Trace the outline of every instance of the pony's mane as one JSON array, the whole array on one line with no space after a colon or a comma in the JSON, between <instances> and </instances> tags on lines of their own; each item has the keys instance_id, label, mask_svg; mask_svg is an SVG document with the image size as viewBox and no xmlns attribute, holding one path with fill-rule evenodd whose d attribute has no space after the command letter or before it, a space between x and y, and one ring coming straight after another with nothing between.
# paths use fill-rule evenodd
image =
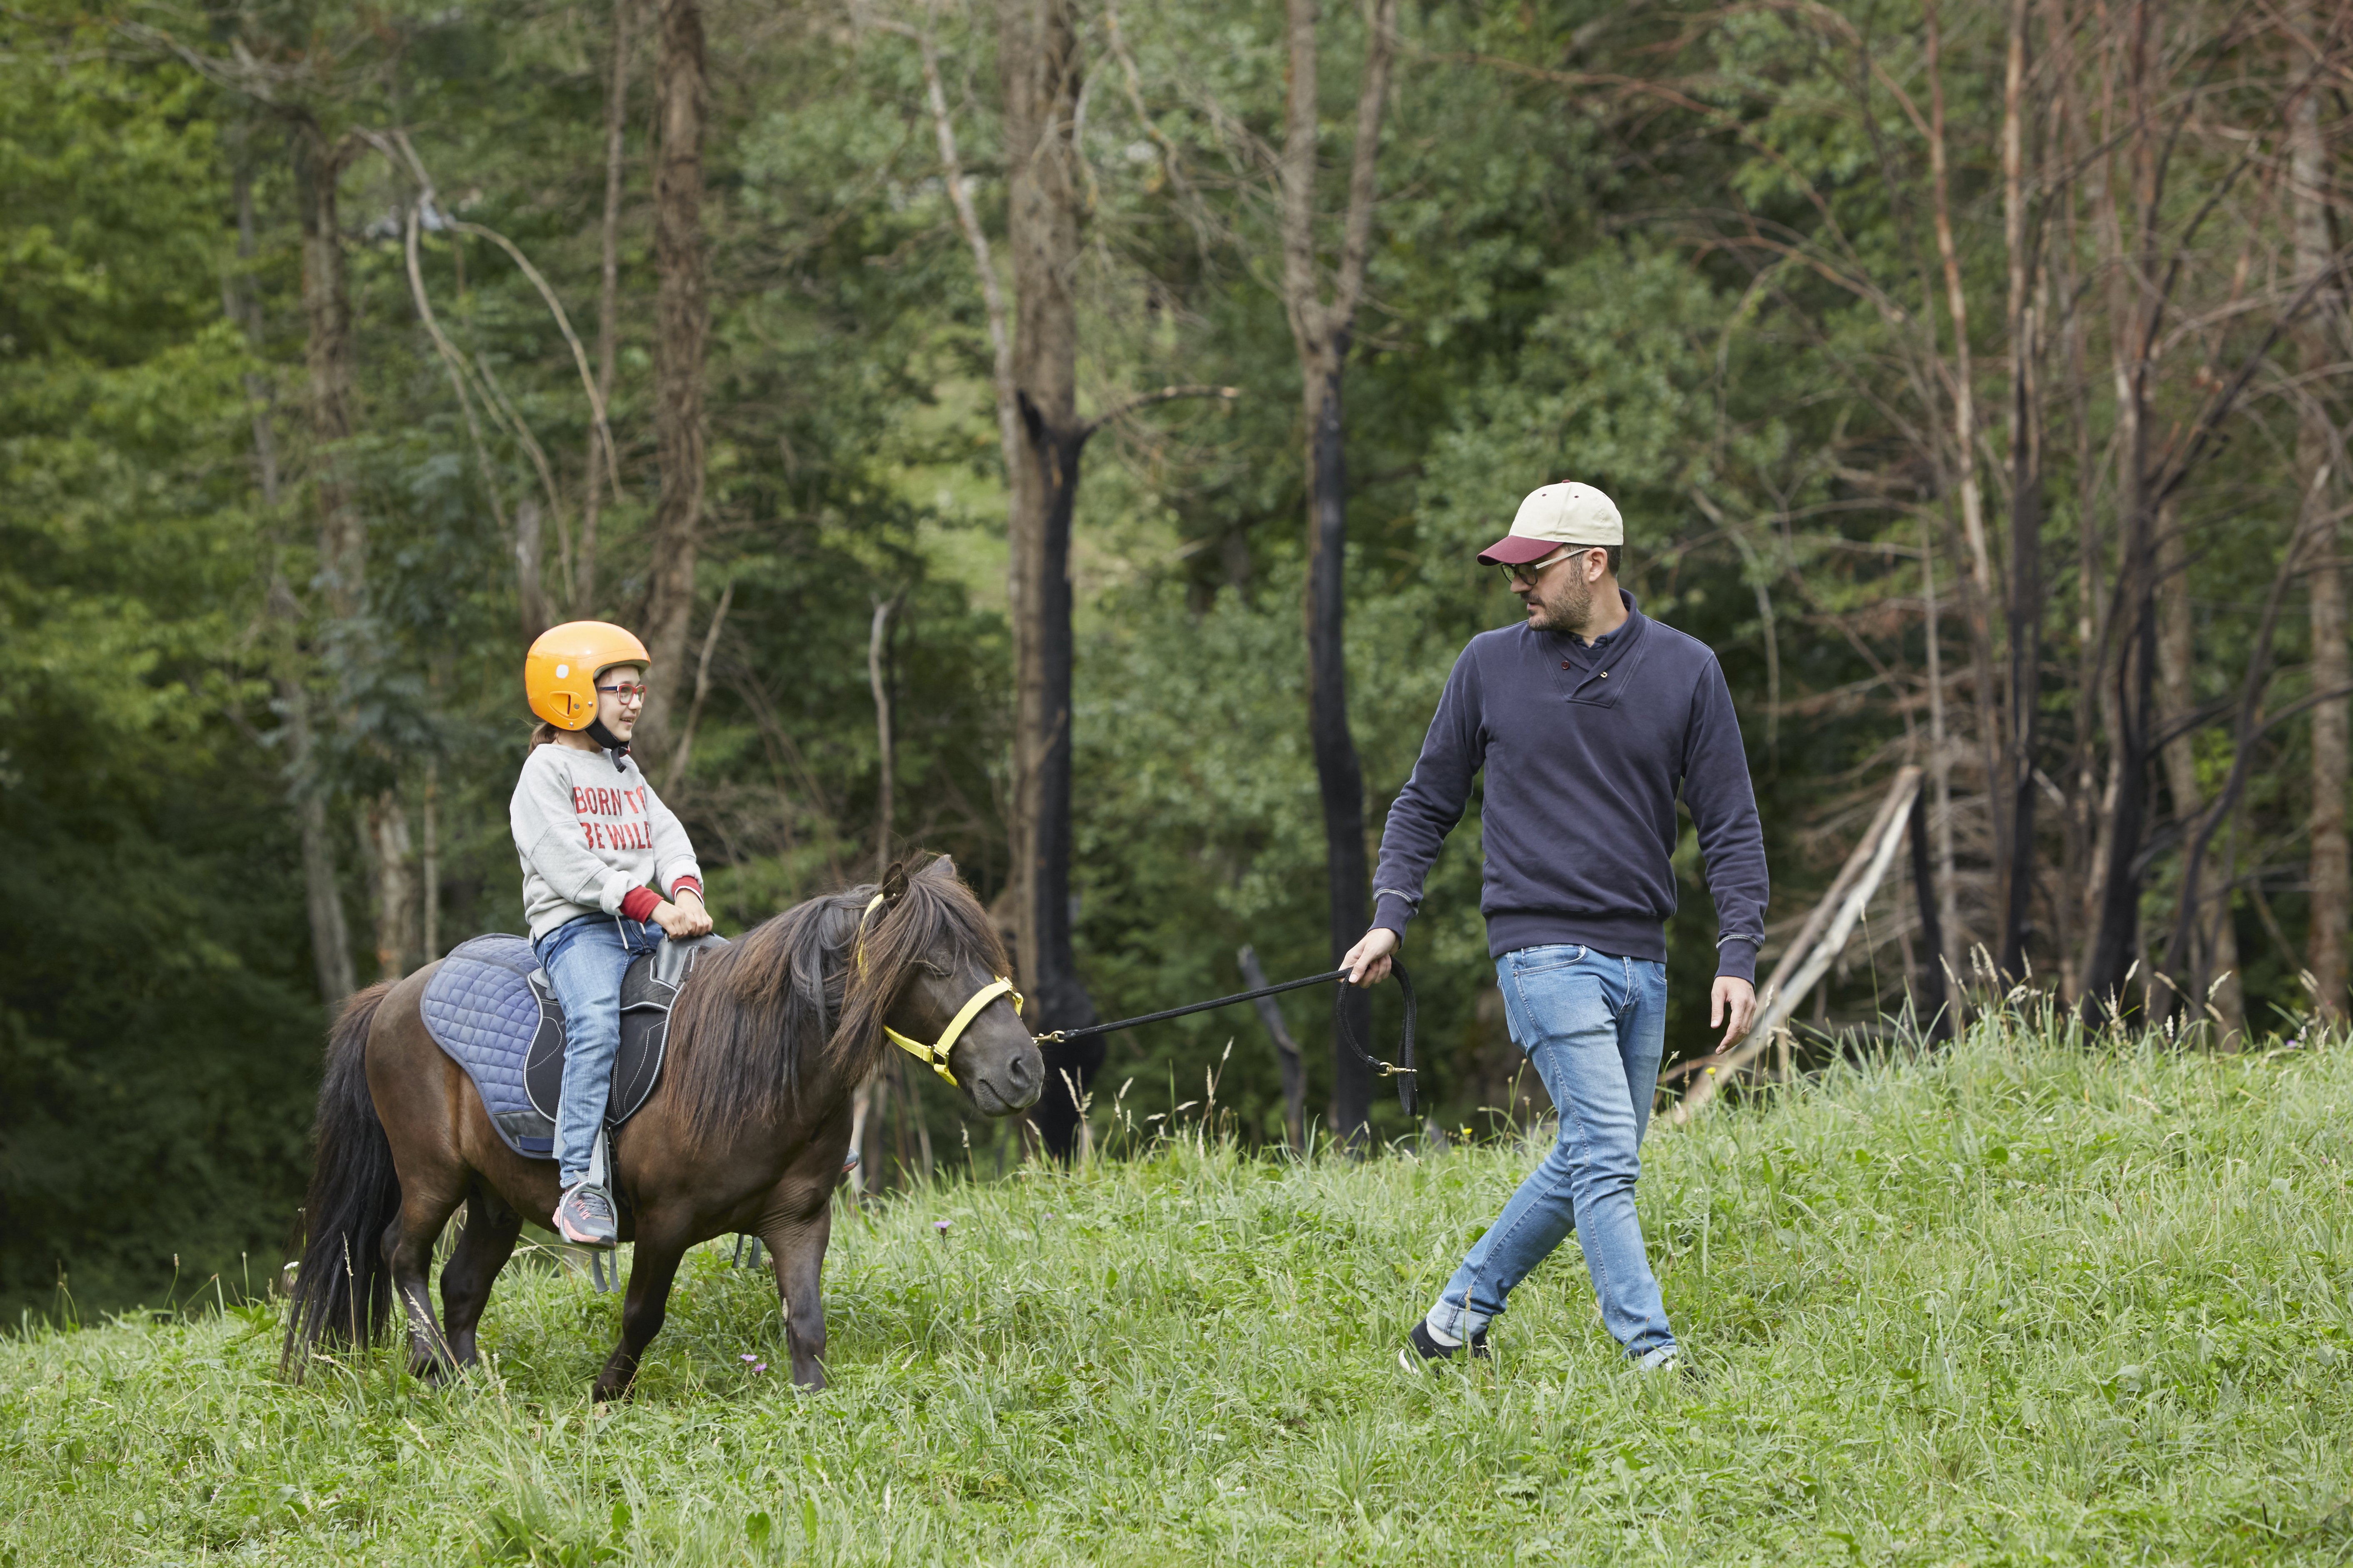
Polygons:
<instances>
[{"instance_id":1,"label":"pony's mane","mask_svg":"<svg viewBox=\"0 0 2353 1568\"><path fill-rule=\"evenodd\" d=\"M751 1118L775 1122L801 1091L807 1071L821 1068L843 1087L863 1080L887 1044L882 1022L917 968L970 960L995 975L1010 973L1002 942L986 911L944 856L929 860L919 855L893 866L881 885L886 905L864 922L862 970L851 973L861 917L879 885L865 884L807 900L766 921L700 963L672 1010L668 1076L688 1130L700 1139Z\"/></svg>"}]
</instances>

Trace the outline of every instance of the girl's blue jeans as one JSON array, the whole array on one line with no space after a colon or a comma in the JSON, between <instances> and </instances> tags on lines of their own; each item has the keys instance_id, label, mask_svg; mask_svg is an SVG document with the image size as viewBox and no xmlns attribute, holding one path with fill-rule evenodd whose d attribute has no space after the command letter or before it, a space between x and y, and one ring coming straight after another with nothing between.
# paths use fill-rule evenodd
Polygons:
<instances>
[{"instance_id":1,"label":"girl's blue jeans","mask_svg":"<svg viewBox=\"0 0 2353 1568\"><path fill-rule=\"evenodd\" d=\"M1575 1229L1581 1244L1605 1325L1630 1357L1654 1364L1675 1348L1659 1286L1649 1267L1633 1194L1640 1170L1639 1148L1647 1126L1662 1048L1666 966L1657 962L1609 956L1576 944L1518 949L1496 961L1510 1029L1553 1099L1559 1119L1556 1142L1473 1246L1428 1316L1432 1328L1464 1342L1504 1310L1509 1293Z\"/></svg>"},{"instance_id":2,"label":"girl's blue jeans","mask_svg":"<svg viewBox=\"0 0 2353 1568\"><path fill-rule=\"evenodd\" d=\"M554 1135L562 1184L567 1188L586 1178L610 1096L613 1069L619 1044L620 989L627 969L638 956L653 952L664 935L658 925L596 914L575 919L546 933L534 943L534 952L565 1011L565 1057Z\"/></svg>"}]
</instances>

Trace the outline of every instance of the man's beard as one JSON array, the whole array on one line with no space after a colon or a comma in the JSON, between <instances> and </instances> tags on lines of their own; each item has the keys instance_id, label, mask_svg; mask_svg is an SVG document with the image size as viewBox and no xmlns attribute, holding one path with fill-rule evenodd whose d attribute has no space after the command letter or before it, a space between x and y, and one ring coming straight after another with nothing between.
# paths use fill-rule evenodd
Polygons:
<instances>
[{"instance_id":1,"label":"man's beard","mask_svg":"<svg viewBox=\"0 0 2353 1568\"><path fill-rule=\"evenodd\" d=\"M1571 574L1554 594L1546 596L1541 591L1529 596L1530 610L1529 624L1536 629L1573 632L1588 620L1592 603L1592 587L1582 576Z\"/></svg>"}]
</instances>

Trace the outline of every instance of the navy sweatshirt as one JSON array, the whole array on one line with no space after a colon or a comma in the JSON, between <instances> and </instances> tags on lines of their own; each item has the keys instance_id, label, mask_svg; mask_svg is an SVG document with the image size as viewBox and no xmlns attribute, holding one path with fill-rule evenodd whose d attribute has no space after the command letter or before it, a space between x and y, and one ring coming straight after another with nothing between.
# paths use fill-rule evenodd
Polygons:
<instances>
[{"instance_id":1,"label":"navy sweatshirt","mask_svg":"<svg viewBox=\"0 0 2353 1568\"><path fill-rule=\"evenodd\" d=\"M1678 906L1672 857L1678 835L1677 792L1691 809L1719 923L1717 973L1753 981L1769 889L1758 816L1727 685L1712 650L1695 639L1642 616L1627 594L1628 622L1593 645L1522 624L1476 636L1455 663L1412 774L1387 816L1375 880L1376 925L1402 934L1419 904L1427 871L1466 806L1474 775L1484 770L1482 907L1493 956L1539 944L1585 944L1609 955L1665 960L1664 923Z\"/></svg>"}]
</instances>

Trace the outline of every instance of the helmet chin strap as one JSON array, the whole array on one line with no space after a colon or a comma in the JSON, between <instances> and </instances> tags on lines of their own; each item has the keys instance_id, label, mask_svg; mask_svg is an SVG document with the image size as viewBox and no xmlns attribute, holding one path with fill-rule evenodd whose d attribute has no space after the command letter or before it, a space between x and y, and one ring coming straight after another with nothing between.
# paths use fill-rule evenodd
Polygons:
<instances>
[{"instance_id":1,"label":"helmet chin strap","mask_svg":"<svg viewBox=\"0 0 2353 1568\"><path fill-rule=\"evenodd\" d=\"M623 763L629 752L629 743L613 734L599 717L588 724L586 733L607 753L617 772L624 771Z\"/></svg>"}]
</instances>

